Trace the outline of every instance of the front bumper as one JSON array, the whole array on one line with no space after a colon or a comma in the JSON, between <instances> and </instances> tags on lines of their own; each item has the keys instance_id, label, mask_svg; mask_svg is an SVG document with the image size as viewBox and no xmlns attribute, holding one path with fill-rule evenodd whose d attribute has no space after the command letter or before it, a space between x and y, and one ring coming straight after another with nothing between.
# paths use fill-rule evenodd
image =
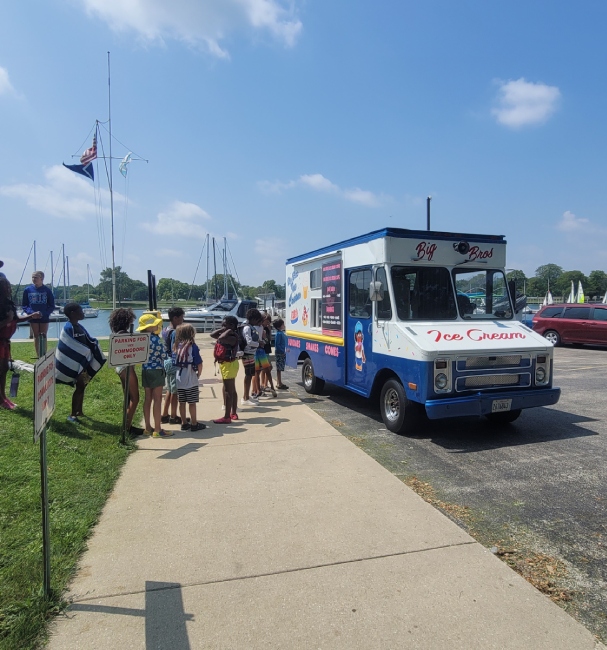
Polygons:
<instances>
[{"instance_id":1,"label":"front bumper","mask_svg":"<svg viewBox=\"0 0 607 650\"><path fill-rule=\"evenodd\" d=\"M492 413L492 404L494 400L505 399L512 399L511 410L515 410L556 404L560 397L560 388L541 389L518 391L499 391L488 393L479 393L463 397L426 400L425 407L428 418L433 419L467 416L480 416Z\"/></svg>"}]
</instances>

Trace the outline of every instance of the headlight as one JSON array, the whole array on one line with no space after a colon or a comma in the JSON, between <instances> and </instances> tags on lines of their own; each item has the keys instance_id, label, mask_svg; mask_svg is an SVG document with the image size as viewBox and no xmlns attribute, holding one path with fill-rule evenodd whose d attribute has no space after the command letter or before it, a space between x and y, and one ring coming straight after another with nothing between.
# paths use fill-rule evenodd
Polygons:
<instances>
[{"instance_id":1,"label":"headlight","mask_svg":"<svg viewBox=\"0 0 607 650\"><path fill-rule=\"evenodd\" d=\"M447 376L443 373L440 373L435 376L435 385L436 389L441 390L445 390L448 384L448 380Z\"/></svg>"},{"instance_id":2,"label":"headlight","mask_svg":"<svg viewBox=\"0 0 607 650\"><path fill-rule=\"evenodd\" d=\"M544 367L540 366L536 368L536 383L540 384L545 382L546 378L546 370Z\"/></svg>"}]
</instances>

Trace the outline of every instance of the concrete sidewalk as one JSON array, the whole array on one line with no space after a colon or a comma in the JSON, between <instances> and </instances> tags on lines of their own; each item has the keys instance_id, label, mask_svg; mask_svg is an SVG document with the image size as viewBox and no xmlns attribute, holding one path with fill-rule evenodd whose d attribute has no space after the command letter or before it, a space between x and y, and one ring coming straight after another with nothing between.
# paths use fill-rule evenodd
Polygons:
<instances>
[{"instance_id":1,"label":"concrete sidewalk","mask_svg":"<svg viewBox=\"0 0 607 650\"><path fill-rule=\"evenodd\" d=\"M171 650L277 648L376 649L593 649L602 648L588 631L288 392L240 411L241 420L231 425L213 425L209 420L221 416L221 381L213 376L212 351L206 347L199 418L210 427L198 433L179 432L171 439L141 439L138 452L130 457L92 537L68 596L74 603L52 626L50 650L136 648ZM242 368L236 383L242 387Z\"/></svg>"}]
</instances>

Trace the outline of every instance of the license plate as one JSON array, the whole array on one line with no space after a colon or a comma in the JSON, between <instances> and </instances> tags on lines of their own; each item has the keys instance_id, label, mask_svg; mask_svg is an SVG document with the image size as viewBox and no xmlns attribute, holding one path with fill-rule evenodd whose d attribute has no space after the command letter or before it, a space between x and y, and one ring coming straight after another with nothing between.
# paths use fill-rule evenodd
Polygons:
<instances>
[{"instance_id":1,"label":"license plate","mask_svg":"<svg viewBox=\"0 0 607 650\"><path fill-rule=\"evenodd\" d=\"M502 399L500 400L493 400L492 405L492 413L497 413L501 412L510 411L511 407L512 399Z\"/></svg>"}]
</instances>

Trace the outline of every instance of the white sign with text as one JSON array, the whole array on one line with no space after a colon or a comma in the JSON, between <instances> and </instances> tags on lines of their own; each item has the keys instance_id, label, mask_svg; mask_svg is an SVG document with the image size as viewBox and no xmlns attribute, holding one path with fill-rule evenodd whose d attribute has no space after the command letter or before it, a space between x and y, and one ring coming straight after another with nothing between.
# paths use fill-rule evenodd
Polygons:
<instances>
[{"instance_id":1,"label":"white sign with text","mask_svg":"<svg viewBox=\"0 0 607 650\"><path fill-rule=\"evenodd\" d=\"M110 336L110 343L108 363L111 367L135 365L143 363L147 361L149 354L149 335L144 333L136 333L132 334L114 334Z\"/></svg>"},{"instance_id":2,"label":"white sign with text","mask_svg":"<svg viewBox=\"0 0 607 650\"><path fill-rule=\"evenodd\" d=\"M51 349L42 357L36 362L34 370L34 442L37 442L43 430L53 413L55 408L55 350Z\"/></svg>"}]
</instances>

